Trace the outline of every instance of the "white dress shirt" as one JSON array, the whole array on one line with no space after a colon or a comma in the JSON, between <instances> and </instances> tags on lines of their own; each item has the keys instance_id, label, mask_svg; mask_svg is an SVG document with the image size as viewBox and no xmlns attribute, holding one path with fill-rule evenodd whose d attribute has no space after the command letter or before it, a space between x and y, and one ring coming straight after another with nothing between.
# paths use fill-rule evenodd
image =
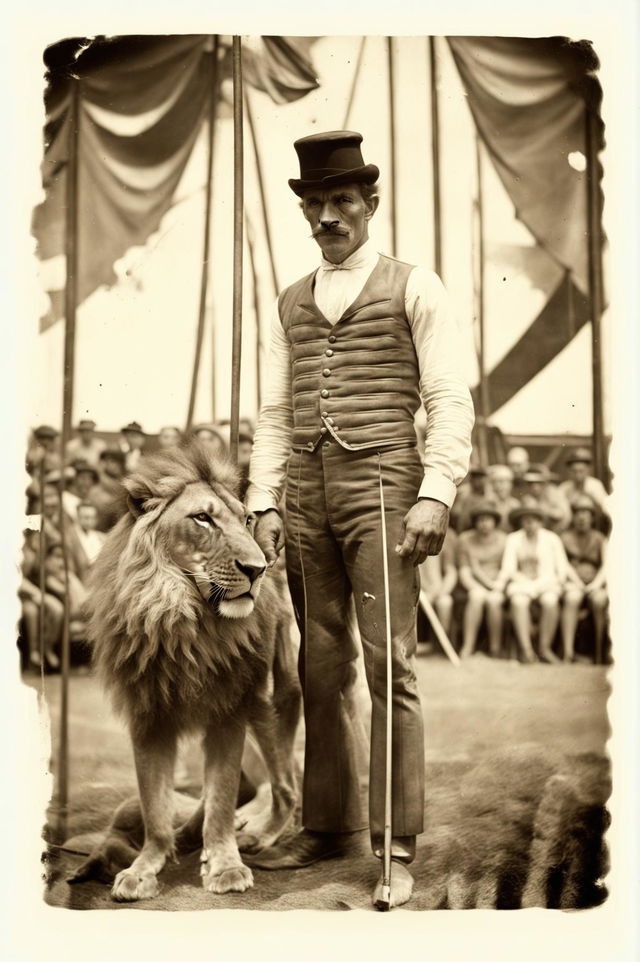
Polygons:
<instances>
[{"instance_id":1,"label":"white dress shirt","mask_svg":"<svg viewBox=\"0 0 640 962\"><path fill-rule=\"evenodd\" d=\"M436 273L415 266L409 275L405 293L405 310L410 324L420 372L419 391L427 415L427 432L423 459L425 476L417 496L435 499L450 507L454 500L457 486L467 474L471 449L470 439L474 415L469 389L460 371L461 350L457 326L452 316L446 291ZM255 435L249 474L250 482L245 500L249 511L263 511L278 505L281 498L291 446L293 422L290 345L282 326L277 300L273 311L266 390ZM335 324L359 294L380 259L370 240L337 266L324 259L315 275L314 296L318 308L330 323Z\"/></svg>"}]
</instances>

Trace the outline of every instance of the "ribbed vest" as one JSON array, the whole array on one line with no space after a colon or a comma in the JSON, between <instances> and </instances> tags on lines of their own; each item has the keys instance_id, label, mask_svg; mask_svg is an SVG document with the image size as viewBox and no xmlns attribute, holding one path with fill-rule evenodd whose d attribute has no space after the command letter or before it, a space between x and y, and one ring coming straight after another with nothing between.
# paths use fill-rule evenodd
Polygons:
<instances>
[{"instance_id":1,"label":"ribbed vest","mask_svg":"<svg viewBox=\"0 0 640 962\"><path fill-rule=\"evenodd\" d=\"M296 448L314 449L322 437L329 432L344 448L356 450L415 441L414 416L420 404L418 363L404 304L406 285L412 266L380 254L378 262L357 298L333 326L321 313L313 297L314 272L287 288L279 297L279 312L284 331L290 343L294 421L292 444Z\"/></svg>"}]
</instances>

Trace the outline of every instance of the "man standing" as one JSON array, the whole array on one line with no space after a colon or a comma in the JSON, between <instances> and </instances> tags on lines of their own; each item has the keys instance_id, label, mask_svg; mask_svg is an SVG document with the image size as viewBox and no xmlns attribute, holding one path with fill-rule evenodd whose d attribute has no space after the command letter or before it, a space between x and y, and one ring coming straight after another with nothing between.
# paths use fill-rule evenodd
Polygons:
<instances>
[{"instance_id":1,"label":"man standing","mask_svg":"<svg viewBox=\"0 0 640 962\"><path fill-rule=\"evenodd\" d=\"M65 454L65 463L70 464L77 460L82 460L86 462L92 467L97 470L101 453L107 446L103 440L95 436L95 421L88 419L82 419L76 427L77 437L67 443Z\"/></svg>"},{"instance_id":2,"label":"man standing","mask_svg":"<svg viewBox=\"0 0 640 962\"><path fill-rule=\"evenodd\" d=\"M384 829L386 685L385 595L382 559L380 484L384 492L388 546L393 674L393 788L391 905L408 901L414 883L406 866L414 857L416 835L423 831L424 787L423 722L414 664L419 583L417 565L441 549L456 488L468 470L473 412L469 392L458 370L457 332L438 276L377 253L368 238L368 225L378 206L378 167L363 164L360 134L339 130L296 140L301 179L288 180L323 255L319 268L281 293L273 319L267 388L254 440L246 507L258 515L254 533L269 562L274 562L283 540L283 523L278 508L286 477L286 532L288 578L301 635L300 674L305 710L305 757L302 830L293 840L254 857L251 864L264 868L297 868L344 853L350 834L369 826L374 854L382 857ZM351 708L358 651L349 628L350 599L354 598L372 704L368 817L363 782L363 747ZM417 452L414 416L422 398L428 425L423 464ZM374 905L380 896L380 882L373 894Z\"/></svg>"}]
</instances>

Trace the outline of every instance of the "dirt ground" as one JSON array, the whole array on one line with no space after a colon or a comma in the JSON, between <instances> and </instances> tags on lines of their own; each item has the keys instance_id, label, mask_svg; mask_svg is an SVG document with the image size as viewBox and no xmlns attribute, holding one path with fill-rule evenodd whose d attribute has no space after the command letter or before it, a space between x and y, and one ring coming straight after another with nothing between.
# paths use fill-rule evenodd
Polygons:
<instances>
[{"instance_id":1,"label":"dirt ground","mask_svg":"<svg viewBox=\"0 0 640 962\"><path fill-rule=\"evenodd\" d=\"M418 673L425 714L427 791L425 834L420 837L414 869L416 887L410 909L493 907L508 908L542 904L573 908L598 904L606 895L600 879L607 866L602 844L609 787L607 699L607 668L585 664L524 666L512 661L494 661L479 654L457 669L441 656L419 654ZM70 787L66 845L48 850L44 897L50 905L82 909L165 909L258 908L263 910L368 908L379 865L369 854L365 837L355 854L292 873L254 871L255 887L242 895L213 896L199 888L197 852L164 869L160 895L155 900L123 905L111 901L108 886L95 881L69 887L65 880L98 837L118 801L136 789L128 737L90 674L71 677L69 699ZM189 741L182 752L178 787L195 794L199 783L199 748ZM44 678L45 694L51 712L55 771L60 685L57 675ZM40 689L41 678L26 677L26 683Z\"/></svg>"}]
</instances>

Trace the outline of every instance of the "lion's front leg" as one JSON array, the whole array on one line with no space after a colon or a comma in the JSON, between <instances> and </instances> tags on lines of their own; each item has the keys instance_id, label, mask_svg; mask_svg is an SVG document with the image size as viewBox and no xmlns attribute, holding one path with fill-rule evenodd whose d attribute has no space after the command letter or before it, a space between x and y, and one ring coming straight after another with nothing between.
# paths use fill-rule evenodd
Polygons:
<instances>
[{"instance_id":1,"label":"lion's front leg","mask_svg":"<svg viewBox=\"0 0 640 962\"><path fill-rule=\"evenodd\" d=\"M279 717L267 693L259 693L256 697L250 716L251 724L264 758L269 774L270 786L258 795L262 797L262 805L250 803L237 820L239 849L244 852L255 853L274 844L292 823L295 808L296 796L292 749L293 737L297 724L298 702L294 704L284 731L285 712Z\"/></svg>"},{"instance_id":2,"label":"lion's front leg","mask_svg":"<svg viewBox=\"0 0 640 962\"><path fill-rule=\"evenodd\" d=\"M205 765L204 772L204 808L203 845L201 872L205 890L221 894L227 892L243 892L254 884L251 870L242 863L235 838L234 817L239 784L246 723L242 720L212 726L205 735L204 742Z\"/></svg>"},{"instance_id":3,"label":"lion's front leg","mask_svg":"<svg viewBox=\"0 0 640 962\"><path fill-rule=\"evenodd\" d=\"M176 735L151 736L143 737L132 735L135 762L145 834L142 850L129 867L117 874L112 889L112 897L118 901L133 901L154 897L158 891L157 875L163 867L168 856L172 856L174 845L173 814L173 781L176 753Z\"/></svg>"}]
</instances>

